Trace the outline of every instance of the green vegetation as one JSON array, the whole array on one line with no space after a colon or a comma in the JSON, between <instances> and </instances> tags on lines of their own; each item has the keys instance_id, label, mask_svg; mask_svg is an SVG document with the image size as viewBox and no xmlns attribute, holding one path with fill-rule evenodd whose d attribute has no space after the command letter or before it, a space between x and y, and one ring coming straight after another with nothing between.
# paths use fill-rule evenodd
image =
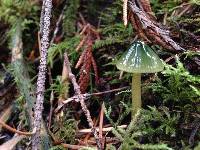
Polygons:
<instances>
[{"instance_id":1,"label":"green vegetation","mask_svg":"<svg viewBox=\"0 0 200 150\"><path fill-rule=\"evenodd\" d=\"M150 27L141 27L146 36L139 36L138 30L129 19L129 24L125 27L122 20L123 10L123 0L101 0L97 1L93 0L64 0L58 1L54 0L53 5L50 33L50 38L55 37L48 50L48 73L47 73L44 108L43 113L42 135L43 149L60 150L75 146L80 146L82 150L92 150L96 144L93 134L89 131L88 121L83 112L79 103L79 97L67 75L62 74L64 59L64 52L68 53L71 69L79 85L87 87L86 92L85 101L96 128L99 126L101 115L101 107L104 111L103 128L114 127L109 131L103 132L103 137L102 142L107 150L114 150L119 149L126 150L130 149L161 150L198 150L200 146L200 134L199 130L200 126L200 42L199 34L200 28L200 17L199 0L191 0L187 1L175 0L150 0L151 5L154 17L149 17L150 20L161 28L170 30L170 37L178 44L186 50L185 52L168 51L168 46L170 43L165 43L167 46L161 45L148 37ZM36 81L40 56L39 39L38 34L40 21L39 19L42 3L38 0L0 0L0 34L2 33L0 40L0 73L1 77L0 84L0 110L2 110L0 121L8 106L13 105L16 110L12 111L8 117L7 124L21 131L32 131L32 124L34 105L36 94ZM122 75L116 67L116 61L122 53L130 47L135 39L143 41L155 51L163 61L164 65L164 70L158 73L142 74L141 79L141 91L142 109L138 110L135 116L131 118L131 81L132 75L124 72ZM12 138L13 134L6 129L2 129L1 133L0 145ZM16 83L14 87L10 89L5 85L4 77L9 71L14 80L9 82ZM22 149L32 148L29 143L31 138L26 138L17 144ZM20 57L16 60L11 59L14 48L20 48ZM61 22L57 25L61 12L63 11L63 17ZM109 90L123 88L123 90L112 92ZM6 101L13 101L10 103L2 102L6 96ZM62 97L66 92L70 99L66 97ZM9 97L15 95L16 101ZM59 29L55 36L54 29ZM81 63L82 67L78 67L77 62ZM131 16L131 10L129 10L129 18ZM123 129L120 125L127 125ZM2 95L6 88L6 94ZM136 22L140 26L143 24ZM82 129L87 129L84 133ZM106 93L97 93L107 91Z\"/></svg>"}]
</instances>

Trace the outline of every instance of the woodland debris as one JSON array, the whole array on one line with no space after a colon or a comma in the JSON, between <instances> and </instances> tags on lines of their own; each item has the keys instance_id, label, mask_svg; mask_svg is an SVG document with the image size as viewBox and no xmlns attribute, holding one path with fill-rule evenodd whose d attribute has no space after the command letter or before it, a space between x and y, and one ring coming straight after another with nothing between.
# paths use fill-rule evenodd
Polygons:
<instances>
[{"instance_id":1,"label":"woodland debris","mask_svg":"<svg viewBox=\"0 0 200 150\"><path fill-rule=\"evenodd\" d=\"M81 94L85 100L89 98L91 96L96 96L109 93L120 91L124 90L130 87L121 87L123 88L119 88L106 91L94 93L88 94L89 93ZM56 113L64 106L62 105L68 104L68 103L73 101L78 102L79 102L79 99L77 95L73 95L75 96L69 98L66 100L61 103L63 104L57 105L59 106L55 109L55 113Z\"/></svg>"},{"instance_id":2,"label":"woodland debris","mask_svg":"<svg viewBox=\"0 0 200 150\"><path fill-rule=\"evenodd\" d=\"M67 5L66 4L67 1L65 1L64 6L62 10L56 23L56 26L53 33L53 36L50 42L50 46L55 42L56 42L55 40L57 36L59 29L60 26L62 22L64 17L64 13L66 9ZM54 96L54 92L55 91L51 90L50 99L50 108L49 119L48 128L52 127L51 126L52 117L53 111L53 102L55 97ZM66 84L64 85L68 86L68 76L67 69L64 62L63 62L62 79L62 84ZM62 102L63 101L68 97L68 89L63 93L62 92L59 96L58 103L59 106ZM49 83L52 85L53 83L52 75L51 70L52 69L48 66ZM61 116L62 116L63 112L61 111L57 116L58 121L59 121Z\"/></svg>"},{"instance_id":3,"label":"woodland debris","mask_svg":"<svg viewBox=\"0 0 200 150\"><path fill-rule=\"evenodd\" d=\"M173 41L169 35L169 31L163 27L162 28L160 24L153 19L152 18L146 11L151 11L149 7L148 1L144 2L142 1L138 7L136 4L136 0L133 0L129 1L129 6L131 13L130 18L133 26L138 32L139 36L145 40L149 41L148 42L152 41L155 44L159 44L165 48L175 52L179 52L184 50L183 48L178 45L175 41Z\"/></svg>"},{"instance_id":4,"label":"woodland debris","mask_svg":"<svg viewBox=\"0 0 200 150\"><path fill-rule=\"evenodd\" d=\"M97 85L99 81L97 65L92 53L93 45L95 42L95 41L100 39L99 33L97 31L94 26L93 26L85 21L82 15L80 15L82 22L82 24L80 23L81 27L82 26L82 30L80 33L80 34L82 37L82 39L76 49L77 52L80 48L82 48L84 49L77 63L75 68L81 68L80 71L80 76L78 82L80 87L81 93L85 93L86 90L89 84L90 78L90 74L92 66L94 71L95 77L95 82Z\"/></svg>"},{"instance_id":5,"label":"woodland debris","mask_svg":"<svg viewBox=\"0 0 200 150\"><path fill-rule=\"evenodd\" d=\"M123 0L123 21L125 26L127 26L128 22L128 18L127 20L128 16L127 18L128 14L127 8L128 6L128 0Z\"/></svg>"},{"instance_id":6,"label":"woodland debris","mask_svg":"<svg viewBox=\"0 0 200 150\"><path fill-rule=\"evenodd\" d=\"M101 150L102 149L101 142L100 142L98 134L95 128L94 129L94 125L89 111L84 101L84 98L82 94L81 95L80 87L76 81L76 79L74 75L71 70L70 63L66 52L64 55L64 60L65 64L67 67L67 68L69 75L68 74L70 81L71 79L71 83L72 82L75 93L78 97L80 103L83 111L87 119L88 123L91 128L91 132L92 132L96 140L96 143L99 150Z\"/></svg>"},{"instance_id":7,"label":"woodland debris","mask_svg":"<svg viewBox=\"0 0 200 150\"><path fill-rule=\"evenodd\" d=\"M0 150L13 150L14 148L17 144L19 142L27 136L21 135L19 135L12 138L12 139L8 141L1 145L0 146Z\"/></svg>"},{"instance_id":8,"label":"woodland debris","mask_svg":"<svg viewBox=\"0 0 200 150\"><path fill-rule=\"evenodd\" d=\"M11 103L6 109L5 107L1 114L0 119L2 122L7 122L7 121L9 118L12 112L12 108L13 106ZM0 127L0 133L2 131L2 127Z\"/></svg>"},{"instance_id":9,"label":"woodland debris","mask_svg":"<svg viewBox=\"0 0 200 150\"><path fill-rule=\"evenodd\" d=\"M60 144L65 148L76 150L77 148L77 150L81 149L88 148L88 147L77 145L75 145L62 143Z\"/></svg>"},{"instance_id":10,"label":"woodland debris","mask_svg":"<svg viewBox=\"0 0 200 150\"><path fill-rule=\"evenodd\" d=\"M26 132L20 131L11 127L5 123L1 120L0 121L0 125L4 128L10 131L11 132L16 133L22 135L30 136L34 134L35 134L35 130L34 130L31 132Z\"/></svg>"},{"instance_id":11,"label":"woodland debris","mask_svg":"<svg viewBox=\"0 0 200 150\"><path fill-rule=\"evenodd\" d=\"M77 132L80 134L82 134L91 133L91 129L82 129ZM107 128L102 128L102 132L108 132L112 130L113 129L115 128L113 127L105 127ZM117 126L117 128L123 128L123 129L128 127L126 126L128 125L119 125L121 126ZM101 129L97 128L95 129L98 131Z\"/></svg>"}]
</instances>

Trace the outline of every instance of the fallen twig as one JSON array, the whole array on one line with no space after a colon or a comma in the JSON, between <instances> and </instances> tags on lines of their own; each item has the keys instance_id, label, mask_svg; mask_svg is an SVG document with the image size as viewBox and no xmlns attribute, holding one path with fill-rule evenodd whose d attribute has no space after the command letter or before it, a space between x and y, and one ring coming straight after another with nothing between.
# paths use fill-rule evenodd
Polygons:
<instances>
[{"instance_id":1,"label":"fallen twig","mask_svg":"<svg viewBox=\"0 0 200 150\"><path fill-rule=\"evenodd\" d=\"M94 93L88 94L89 93L81 94L85 100L86 99L87 99L91 96L96 96L109 93L120 91L128 88L128 86L126 87L124 87L110 90L101 92ZM67 104L72 101L79 102L79 99L77 95L76 95L72 97L71 97L66 100L61 103L63 104L61 104L55 109L55 113L56 113L66 104Z\"/></svg>"},{"instance_id":2,"label":"fallen twig","mask_svg":"<svg viewBox=\"0 0 200 150\"><path fill-rule=\"evenodd\" d=\"M14 137L8 141L1 145L0 146L0 150L13 150L17 143L21 141L21 140L25 138L25 136L24 135L20 135L15 137Z\"/></svg>"},{"instance_id":3,"label":"fallen twig","mask_svg":"<svg viewBox=\"0 0 200 150\"><path fill-rule=\"evenodd\" d=\"M0 119L2 122L7 122L7 121L9 118L12 112L13 104L10 104L6 109L5 107L1 114ZM2 131L2 127L0 127L0 133Z\"/></svg>"},{"instance_id":4,"label":"fallen twig","mask_svg":"<svg viewBox=\"0 0 200 150\"><path fill-rule=\"evenodd\" d=\"M103 149L105 149L105 138L103 138L103 127L104 113L104 106L103 108L104 104L104 102L101 106L100 116L99 123L99 136Z\"/></svg>"},{"instance_id":5,"label":"fallen twig","mask_svg":"<svg viewBox=\"0 0 200 150\"><path fill-rule=\"evenodd\" d=\"M128 0L123 0L123 21L125 26L127 26L128 22L127 16L129 15L127 13L129 12L127 12Z\"/></svg>"},{"instance_id":6,"label":"fallen twig","mask_svg":"<svg viewBox=\"0 0 200 150\"><path fill-rule=\"evenodd\" d=\"M2 121L0 119L0 125L2 125L2 127L10 131L11 132L16 133L22 135L30 136L34 134L35 132L35 130L34 130L31 132L26 132L20 131L16 129L11 127Z\"/></svg>"},{"instance_id":7,"label":"fallen twig","mask_svg":"<svg viewBox=\"0 0 200 150\"><path fill-rule=\"evenodd\" d=\"M77 132L80 134L84 134L91 133L91 129L82 129ZM102 128L102 132L107 132L111 131L114 127L105 127L107 128ZM119 125L121 126L117 126L117 128L127 128L127 125ZM99 128L96 128L97 131L99 131Z\"/></svg>"},{"instance_id":8,"label":"fallen twig","mask_svg":"<svg viewBox=\"0 0 200 150\"><path fill-rule=\"evenodd\" d=\"M86 148L85 146L74 145L70 144L61 143L61 145L65 148L73 149L77 149Z\"/></svg>"},{"instance_id":9,"label":"fallen twig","mask_svg":"<svg viewBox=\"0 0 200 150\"><path fill-rule=\"evenodd\" d=\"M64 61L66 66L68 70L69 78L71 81L73 85L74 89L75 92L78 97L80 103L83 111L87 119L88 123L91 128L91 132L92 132L95 138L98 149L101 150L102 148L101 143L99 139L99 137L97 131L94 127L94 126L89 110L87 108L86 104L85 104L83 95L81 93L80 88L78 84L74 75L71 70L70 63L66 52L64 55Z\"/></svg>"},{"instance_id":10,"label":"fallen twig","mask_svg":"<svg viewBox=\"0 0 200 150\"><path fill-rule=\"evenodd\" d=\"M59 30L59 27L64 17L64 13L67 5L66 6L66 1L65 3L61 13L60 14L58 19L56 23L56 26L54 30L53 36L50 42L50 45L53 44Z\"/></svg>"},{"instance_id":11,"label":"fallen twig","mask_svg":"<svg viewBox=\"0 0 200 150\"><path fill-rule=\"evenodd\" d=\"M101 107L100 115L99 128L99 138L102 139L103 137L102 133L103 129L103 125L104 113L104 109L103 105L105 104L102 104Z\"/></svg>"},{"instance_id":12,"label":"fallen twig","mask_svg":"<svg viewBox=\"0 0 200 150\"><path fill-rule=\"evenodd\" d=\"M84 143L88 143L87 142L91 137L91 132L87 134L83 140ZM94 122L94 127L96 127L99 121L99 117L95 118L94 117L92 121ZM100 140L100 135L99 138Z\"/></svg>"},{"instance_id":13,"label":"fallen twig","mask_svg":"<svg viewBox=\"0 0 200 150\"><path fill-rule=\"evenodd\" d=\"M109 148L109 143L116 144L120 142L120 140L118 138L114 137L105 137L105 141L107 145L106 146L107 149L109 149L108 146ZM91 139L86 142L88 143L82 143L81 141L78 143L81 143L81 145L87 145L85 146L90 145L94 145L95 143L95 142L94 138L89 138Z\"/></svg>"},{"instance_id":14,"label":"fallen twig","mask_svg":"<svg viewBox=\"0 0 200 150\"><path fill-rule=\"evenodd\" d=\"M60 15L59 16L58 20L57 20L55 29L54 30L53 35L50 42L50 47L54 42L55 40L59 30L60 25L64 17L64 13L67 5L66 4L67 1L65 1L64 6ZM54 96L54 92L52 89L50 96L50 108L49 117L48 128L52 127L51 126L53 111L53 104ZM66 71L65 67L66 68L64 64L64 61L63 64L62 78L62 82L64 82L68 80L65 78L68 78L64 75L66 75ZM53 82L53 81L51 73L51 69L49 65L48 67L49 82L52 86ZM63 101L62 95L59 96L58 105ZM59 114L58 117L60 116ZM66 93L65 95L67 95Z\"/></svg>"},{"instance_id":15,"label":"fallen twig","mask_svg":"<svg viewBox=\"0 0 200 150\"><path fill-rule=\"evenodd\" d=\"M133 26L135 26L136 30L139 29L140 33L140 37L142 35L143 39L145 37L152 39L154 43L158 44L158 43L164 47L171 50L181 51L185 50L183 48L179 46L176 42L171 39L169 35L169 31L159 26L159 24L152 19L151 18L148 13L144 10L142 9L146 6L142 6L138 7L136 4L135 0L131 0L133 1L129 1L129 6L132 13ZM141 3L141 5L144 4L146 3Z\"/></svg>"}]
</instances>

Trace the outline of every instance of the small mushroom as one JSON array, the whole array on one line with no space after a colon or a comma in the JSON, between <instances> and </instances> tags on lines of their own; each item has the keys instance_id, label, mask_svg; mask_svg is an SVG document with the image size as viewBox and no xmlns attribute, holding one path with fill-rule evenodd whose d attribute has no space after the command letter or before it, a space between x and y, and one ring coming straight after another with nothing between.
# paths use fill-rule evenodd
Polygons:
<instances>
[{"instance_id":1,"label":"small mushroom","mask_svg":"<svg viewBox=\"0 0 200 150\"><path fill-rule=\"evenodd\" d=\"M135 41L129 50L123 54L117 62L116 65L118 69L123 71L126 72L133 73L132 80L132 115L133 117L140 108L141 110L141 73L153 73L158 72L163 70L164 66L162 62L156 53L147 45L143 42L139 41Z\"/></svg>"}]
</instances>

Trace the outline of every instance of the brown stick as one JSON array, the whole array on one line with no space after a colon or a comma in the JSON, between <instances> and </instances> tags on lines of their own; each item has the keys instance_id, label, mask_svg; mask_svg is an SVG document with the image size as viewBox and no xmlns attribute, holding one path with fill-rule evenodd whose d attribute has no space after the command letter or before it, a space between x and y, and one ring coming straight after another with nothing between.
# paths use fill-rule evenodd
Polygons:
<instances>
[{"instance_id":1,"label":"brown stick","mask_svg":"<svg viewBox=\"0 0 200 150\"><path fill-rule=\"evenodd\" d=\"M99 127L99 137L103 148L105 149L105 144L104 146L105 141L103 137L103 127L104 113L104 106L103 108L104 104L104 102L101 106L100 116Z\"/></svg>"},{"instance_id":2,"label":"brown stick","mask_svg":"<svg viewBox=\"0 0 200 150\"><path fill-rule=\"evenodd\" d=\"M17 130L16 129L11 127L2 121L0 119L0 125L2 125L2 127L10 131L11 132L16 133L22 135L30 136L34 134L35 132L36 131L30 132L25 132Z\"/></svg>"}]
</instances>

